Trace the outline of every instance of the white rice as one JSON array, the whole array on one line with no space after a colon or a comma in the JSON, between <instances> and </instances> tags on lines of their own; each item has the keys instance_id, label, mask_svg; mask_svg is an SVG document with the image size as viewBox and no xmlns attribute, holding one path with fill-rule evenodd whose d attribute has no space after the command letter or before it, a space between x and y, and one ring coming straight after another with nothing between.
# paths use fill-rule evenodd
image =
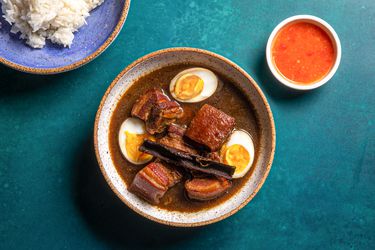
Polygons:
<instances>
[{"instance_id":1,"label":"white rice","mask_svg":"<svg viewBox=\"0 0 375 250\"><path fill-rule=\"evenodd\" d=\"M11 32L16 34L16 33L20 32L20 39L26 39L27 44L34 48L43 48L47 39L51 40L54 43L62 45L65 47L70 47L73 41L75 32L86 23L85 18L89 16L89 12L104 2L104 0L1 0L3 15L6 21L12 25Z\"/></svg>"}]
</instances>

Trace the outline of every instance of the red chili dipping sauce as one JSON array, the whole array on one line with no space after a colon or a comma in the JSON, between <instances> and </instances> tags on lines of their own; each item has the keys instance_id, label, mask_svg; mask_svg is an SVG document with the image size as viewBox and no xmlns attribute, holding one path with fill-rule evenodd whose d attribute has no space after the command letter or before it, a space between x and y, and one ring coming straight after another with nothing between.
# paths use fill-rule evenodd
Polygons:
<instances>
[{"instance_id":1,"label":"red chili dipping sauce","mask_svg":"<svg viewBox=\"0 0 375 250\"><path fill-rule=\"evenodd\" d=\"M327 33L321 28L314 24L306 22L296 22L287 25L279 31L274 40L272 48L272 54L274 63L279 72L288 79L298 84L310 84L319 81L327 75L335 63L335 50L332 41Z\"/></svg>"}]
</instances>

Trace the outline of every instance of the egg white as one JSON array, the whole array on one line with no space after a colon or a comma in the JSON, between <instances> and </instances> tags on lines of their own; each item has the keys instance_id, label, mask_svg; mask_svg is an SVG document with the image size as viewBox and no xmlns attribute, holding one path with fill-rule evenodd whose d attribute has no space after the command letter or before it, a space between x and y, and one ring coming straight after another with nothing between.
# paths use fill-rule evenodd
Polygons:
<instances>
[{"instance_id":1,"label":"egg white","mask_svg":"<svg viewBox=\"0 0 375 250\"><path fill-rule=\"evenodd\" d=\"M122 124L119 131L119 145L122 153L125 158L130 162L134 164L139 165L144 164L152 160L152 158L150 159L137 162L132 160L128 154L126 148L126 131L135 134L144 134L148 133L146 131L144 122L140 119L131 117L131 118L126 119Z\"/></svg>"},{"instance_id":2,"label":"egg white","mask_svg":"<svg viewBox=\"0 0 375 250\"><path fill-rule=\"evenodd\" d=\"M208 98L214 94L217 88L218 84L218 79L216 75L211 71L207 69L203 68L191 68L186 70L185 70L176 75L172 80L170 86L170 92L174 99L175 99L181 102L192 103L194 103L202 101ZM185 100L182 100L177 97L174 92L175 86L177 82L177 80L181 78L182 76L187 74L191 74L195 75L199 77L203 80L204 84L202 92L197 96L193 98Z\"/></svg>"},{"instance_id":3,"label":"egg white","mask_svg":"<svg viewBox=\"0 0 375 250\"><path fill-rule=\"evenodd\" d=\"M230 136L228 140L227 139L226 147L229 147L235 144L238 144L243 146L248 152L250 156L250 160L246 167L245 168L242 173L235 173L232 178L240 178L244 176L249 170L251 167L253 163L255 154L254 145L253 141L250 134L247 132L243 130L235 130Z\"/></svg>"}]
</instances>

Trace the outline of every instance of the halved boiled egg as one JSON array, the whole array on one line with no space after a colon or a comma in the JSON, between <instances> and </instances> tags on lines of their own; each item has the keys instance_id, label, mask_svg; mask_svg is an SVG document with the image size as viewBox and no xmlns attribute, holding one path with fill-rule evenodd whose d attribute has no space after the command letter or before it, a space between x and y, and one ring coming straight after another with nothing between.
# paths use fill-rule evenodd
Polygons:
<instances>
[{"instance_id":1,"label":"halved boiled egg","mask_svg":"<svg viewBox=\"0 0 375 250\"><path fill-rule=\"evenodd\" d=\"M153 156L140 151L139 152L139 148L142 143L146 139L154 140L154 138L146 132L145 125L143 121L137 118L127 118L122 124L120 128L119 135L119 143L121 151L124 157L130 162L137 165L146 163L152 160Z\"/></svg>"},{"instance_id":2,"label":"halved boiled egg","mask_svg":"<svg viewBox=\"0 0 375 250\"><path fill-rule=\"evenodd\" d=\"M194 103L202 101L208 98L214 94L217 88L218 84L218 79L216 75L211 71L207 69L203 68L191 68L181 72L175 76L172 80L170 84L170 91L172 96L177 100L181 102Z\"/></svg>"},{"instance_id":3,"label":"halved boiled egg","mask_svg":"<svg viewBox=\"0 0 375 250\"><path fill-rule=\"evenodd\" d=\"M235 167L235 172L232 178L240 178L244 176L248 172L251 167L254 160L254 145L251 137L249 133L243 130L235 130L230 136L226 143L225 143L220 151L221 160L226 164L230 165Z\"/></svg>"}]
</instances>

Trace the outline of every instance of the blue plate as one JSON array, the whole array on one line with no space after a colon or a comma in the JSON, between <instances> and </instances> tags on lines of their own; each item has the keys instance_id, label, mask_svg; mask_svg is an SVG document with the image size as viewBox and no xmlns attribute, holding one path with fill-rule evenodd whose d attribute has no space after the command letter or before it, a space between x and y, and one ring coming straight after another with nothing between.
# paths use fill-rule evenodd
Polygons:
<instances>
[{"instance_id":1,"label":"blue plate","mask_svg":"<svg viewBox=\"0 0 375 250\"><path fill-rule=\"evenodd\" d=\"M2 27L0 30L0 62L8 66L21 71L38 74L51 74L63 72L75 69L91 61L103 52L113 41L119 33L125 21L130 5L130 0L105 0L103 4L91 12L89 17L86 19L87 23L76 32L71 48L65 48L47 41L46 46L42 49L34 49L28 46L24 40L19 39L19 34L10 34L10 25L0 16L0 20Z\"/></svg>"}]
</instances>

